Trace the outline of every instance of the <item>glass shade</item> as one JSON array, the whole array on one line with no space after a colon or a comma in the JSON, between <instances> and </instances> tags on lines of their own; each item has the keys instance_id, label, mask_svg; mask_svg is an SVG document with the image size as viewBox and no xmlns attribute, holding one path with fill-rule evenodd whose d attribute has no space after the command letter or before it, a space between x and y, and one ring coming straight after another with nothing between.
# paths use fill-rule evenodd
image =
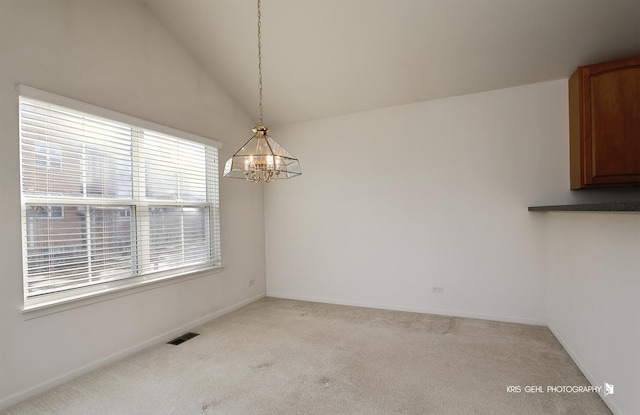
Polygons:
<instances>
[{"instance_id":1,"label":"glass shade","mask_svg":"<svg viewBox=\"0 0 640 415\"><path fill-rule=\"evenodd\" d=\"M247 142L226 162L224 172L224 177L238 178L245 179L252 182L270 182L282 179L286 179L300 175L301 171L299 161L284 148L268 135L268 129L264 126L260 125L253 129L255 135Z\"/></svg>"}]
</instances>

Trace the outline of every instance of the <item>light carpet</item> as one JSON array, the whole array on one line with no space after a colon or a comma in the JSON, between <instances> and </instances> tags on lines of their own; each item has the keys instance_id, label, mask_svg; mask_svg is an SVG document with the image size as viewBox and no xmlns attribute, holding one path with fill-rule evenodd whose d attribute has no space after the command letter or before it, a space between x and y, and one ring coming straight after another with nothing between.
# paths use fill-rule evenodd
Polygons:
<instances>
[{"instance_id":1,"label":"light carpet","mask_svg":"<svg viewBox=\"0 0 640 415\"><path fill-rule=\"evenodd\" d=\"M194 329L200 335L178 346L161 344L104 367L2 411L2 415L181 414L427 414L478 415L611 414L597 393L546 393L547 386L589 385L586 379L548 329L544 327L424 314L265 298ZM545 393L525 393L524 386L543 386ZM520 386L521 393L507 391L509 386Z\"/></svg>"}]
</instances>

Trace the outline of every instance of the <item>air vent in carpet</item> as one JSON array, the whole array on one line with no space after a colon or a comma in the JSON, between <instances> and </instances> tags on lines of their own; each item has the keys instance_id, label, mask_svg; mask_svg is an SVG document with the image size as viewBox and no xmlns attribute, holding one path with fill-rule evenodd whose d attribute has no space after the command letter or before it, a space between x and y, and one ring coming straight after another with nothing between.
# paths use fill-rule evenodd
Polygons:
<instances>
[{"instance_id":1,"label":"air vent in carpet","mask_svg":"<svg viewBox=\"0 0 640 415\"><path fill-rule=\"evenodd\" d=\"M177 345L178 345L199 335L199 333L188 332L168 342L168 344Z\"/></svg>"}]
</instances>

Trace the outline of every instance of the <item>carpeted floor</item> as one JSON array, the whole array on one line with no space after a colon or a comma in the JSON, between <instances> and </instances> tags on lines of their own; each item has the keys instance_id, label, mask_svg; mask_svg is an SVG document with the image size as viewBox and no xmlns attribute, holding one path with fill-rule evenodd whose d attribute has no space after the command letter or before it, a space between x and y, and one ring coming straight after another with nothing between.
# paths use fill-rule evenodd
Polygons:
<instances>
[{"instance_id":1,"label":"carpeted floor","mask_svg":"<svg viewBox=\"0 0 640 415\"><path fill-rule=\"evenodd\" d=\"M1 415L63 414L68 415L114 414L123 415L146 414L297 414L367 414L537 415L546 414L611 414L597 393L546 393L547 386L588 385L587 381L548 329L535 326L266 298L195 329L200 335L178 346L162 344L95 371L3 411ZM545 393L527 393L524 386L542 386ZM520 393L507 391L508 386L520 387Z\"/></svg>"}]
</instances>

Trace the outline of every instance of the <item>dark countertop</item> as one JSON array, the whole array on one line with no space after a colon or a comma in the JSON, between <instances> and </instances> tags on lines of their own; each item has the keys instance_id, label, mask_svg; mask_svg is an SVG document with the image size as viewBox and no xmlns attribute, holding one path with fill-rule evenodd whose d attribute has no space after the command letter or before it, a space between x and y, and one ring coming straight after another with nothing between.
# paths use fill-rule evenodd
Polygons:
<instances>
[{"instance_id":1,"label":"dark countertop","mask_svg":"<svg viewBox=\"0 0 640 415\"><path fill-rule=\"evenodd\" d=\"M606 202L594 203L576 204L562 205L540 206L531 206L527 209L530 211L566 211L589 212L640 212L640 201L633 201L631 202Z\"/></svg>"}]
</instances>

